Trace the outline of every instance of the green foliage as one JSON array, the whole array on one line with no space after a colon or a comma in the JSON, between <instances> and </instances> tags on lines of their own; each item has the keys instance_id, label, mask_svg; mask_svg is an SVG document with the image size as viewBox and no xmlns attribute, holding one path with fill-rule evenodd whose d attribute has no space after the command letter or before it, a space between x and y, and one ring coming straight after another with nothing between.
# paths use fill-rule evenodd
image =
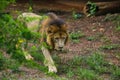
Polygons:
<instances>
[{"instance_id":1,"label":"green foliage","mask_svg":"<svg viewBox=\"0 0 120 80\"><path fill-rule=\"evenodd\" d=\"M62 65L58 67L59 72L62 73L66 74L66 75L70 80L74 80L72 79L77 80L103 80L100 76L103 74L110 74L110 76L112 80L116 80L120 78L119 77L120 73L119 72L120 68L118 66L110 64L108 61L106 61L104 56L99 52L95 52L90 55L86 56L77 56L72 59L73 60L67 61L67 63L66 64L62 64Z\"/></svg>"},{"instance_id":2,"label":"green foliage","mask_svg":"<svg viewBox=\"0 0 120 80\"><path fill-rule=\"evenodd\" d=\"M99 73L103 73L106 72L107 69L108 68L103 66L107 64L106 61L105 61L103 56L99 53L94 53L93 55L89 56L87 60L86 61L90 68L94 70Z\"/></svg>"},{"instance_id":3,"label":"green foliage","mask_svg":"<svg viewBox=\"0 0 120 80\"><path fill-rule=\"evenodd\" d=\"M3 75L0 77L1 80L17 80L19 79L14 76L16 75L10 75L9 73L5 72L1 74Z\"/></svg>"},{"instance_id":4,"label":"green foliage","mask_svg":"<svg viewBox=\"0 0 120 80\"><path fill-rule=\"evenodd\" d=\"M28 30L23 23L19 23L18 21L13 19L12 16L5 14L3 15L1 15L0 18L0 25L1 23L0 28L1 28L0 33L0 46L1 44L0 48L4 48L6 49L8 53L15 52L13 51L19 48L21 51L21 48L24 46L22 45L27 45L28 40L35 40L36 38L36 42L39 37L40 37L38 33L33 33Z\"/></svg>"},{"instance_id":5,"label":"green foliage","mask_svg":"<svg viewBox=\"0 0 120 80\"><path fill-rule=\"evenodd\" d=\"M84 33L80 32L82 31L76 31L78 32L74 32L70 33L70 37L73 42L78 43L80 38L84 37L85 36Z\"/></svg>"},{"instance_id":6,"label":"green foliage","mask_svg":"<svg viewBox=\"0 0 120 80\"><path fill-rule=\"evenodd\" d=\"M80 31L76 31L78 32L74 32L70 33L70 38L73 39L78 39L84 36L84 34Z\"/></svg>"},{"instance_id":7,"label":"green foliage","mask_svg":"<svg viewBox=\"0 0 120 80\"><path fill-rule=\"evenodd\" d=\"M29 12L33 12L33 0L29 0L29 10L28 8Z\"/></svg>"},{"instance_id":8,"label":"green foliage","mask_svg":"<svg viewBox=\"0 0 120 80\"><path fill-rule=\"evenodd\" d=\"M94 36L91 36L87 37L88 42L89 41L93 41L96 40L96 37Z\"/></svg>"},{"instance_id":9,"label":"green foliage","mask_svg":"<svg viewBox=\"0 0 120 80\"><path fill-rule=\"evenodd\" d=\"M101 41L105 44L111 44L112 43L110 38L105 36L104 35L101 39Z\"/></svg>"},{"instance_id":10,"label":"green foliage","mask_svg":"<svg viewBox=\"0 0 120 80\"><path fill-rule=\"evenodd\" d=\"M69 77L67 78L72 78L75 74L72 70L69 69L66 75Z\"/></svg>"},{"instance_id":11,"label":"green foliage","mask_svg":"<svg viewBox=\"0 0 120 80\"><path fill-rule=\"evenodd\" d=\"M2 54L1 52L0 54L0 70L4 68L5 64L5 59L3 55Z\"/></svg>"},{"instance_id":12,"label":"green foliage","mask_svg":"<svg viewBox=\"0 0 120 80\"><path fill-rule=\"evenodd\" d=\"M113 66L113 72L112 70L113 73L111 77L112 77L112 80L119 80L120 78L120 68L116 66Z\"/></svg>"},{"instance_id":13,"label":"green foliage","mask_svg":"<svg viewBox=\"0 0 120 80\"><path fill-rule=\"evenodd\" d=\"M26 61L24 53L22 50L14 50L16 51L12 52L11 58L12 58L22 63L22 62Z\"/></svg>"},{"instance_id":14,"label":"green foliage","mask_svg":"<svg viewBox=\"0 0 120 80\"><path fill-rule=\"evenodd\" d=\"M87 4L88 9L89 7L88 15L86 16L90 16L95 15L96 11L97 13L98 7L95 3L88 1Z\"/></svg>"},{"instance_id":15,"label":"green foliage","mask_svg":"<svg viewBox=\"0 0 120 80\"><path fill-rule=\"evenodd\" d=\"M76 76L77 75L79 80L100 80L98 77L98 76L94 71L80 68L78 68L76 72Z\"/></svg>"},{"instance_id":16,"label":"green foliage","mask_svg":"<svg viewBox=\"0 0 120 80\"><path fill-rule=\"evenodd\" d=\"M55 62L56 63L60 63L61 62L61 58L56 54L55 53L52 57Z\"/></svg>"},{"instance_id":17,"label":"green foliage","mask_svg":"<svg viewBox=\"0 0 120 80\"><path fill-rule=\"evenodd\" d=\"M32 46L29 51L29 52L34 59L34 60L42 62L44 62L44 57L42 53L43 52L40 52L38 47L34 46Z\"/></svg>"},{"instance_id":18,"label":"green foliage","mask_svg":"<svg viewBox=\"0 0 120 80\"><path fill-rule=\"evenodd\" d=\"M74 67L74 65L77 66L81 66L79 65L83 64L84 60L83 59L84 57L75 56L71 62L70 60L70 65L71 63Z\"/></svg>"},{"instance_id":19,"label":"green foliage","mask_svg":"<svg viewBox=\"0 0 120 80\"><path fill-rule=\"evenodd\" d=\"M107 14L105 18L104 17L103 21L110 21L114 22L114 23L116 26L116 30L119 31L120 31L120 15L115 15L117 14L111 15L112 14Z\"/></svg>"},{"instance_id":20,"label":"green foliage","mask_svg":"<svg viewBox=\"0 0 120 80\"><path fill-rule=\"evenodd\" d=\"M99 80L99 78L98 76L94 70L90 70L86 68L90 66L88 65L87 61L89 61L90 59L88 59L88 57L80 57L80 56L74 57L73 60L71 60L69 65L72 67L68 70L67 75L68 75L68 77L73 77L73 76L77 76L77 79L82 79L82 80ZM86 67L83 67L83 66L86 66ZM92 55L90 57L92 57ZM92 63L92 61L90 61ZM74 69L75 67L76 69ZM94 54L93 54L94 55Z\"/></svg>"},{"instance_id":21,"label":"green foliage","mask_svg":"<svg viewBox=\"0 0 120 80\"><path fill-rule=\"evenodd\" d=\"M119 52L115 54L116 58L120 59L120 53Z\"/></svg>"},{"instance_id":22,"label":"green foliage","mask_svg":"<svg viewBox=\"0 0 120 80\"><path fill-rule=\"evenodd\" d=\"M69 80L69 79L62 77L57 77L59 76L55 77L55 80Z\"/></svg>"},{"instance_id":23,"label":"green foliage","mask_svg":"<svg viewBox=\"0 0 120 80\"><path fill-rule=\"evenodd\" d=\"M0 70L9 69L11 69L13 71L18 71L19 70L19 66L20 66L19 62L15 61L17 60L11 59L10 59L6 57L1 53L0 54Z\"/></svg>"},{"instance_id":24,"label":"green foliage","mask_svg":"<svg viewBox=\"0 0 120 80\"><path fill-rule=\"evenodd\" d=\"M44 67L46 66L41 65L35 61L33 60L28 60L30 61L26 61L24 64L25 66L30 68L37 69L41 71L45 72L49 71L47 69L47 67Z\"/></svg>"},{"instance_id":25,"label":"green foliage","mask_svg":"<svg viewBox=\"0 0 120 80\"><path fill-rule=\"evenodd\" d=\"M120 45L116 44L107 44L109 45L104 45L100 47L100 49L107 50L111 50L120 48Z\"/></svg>"},{"instance_id":26,"label":"green foliage","mask_svg":"<svg viewBox=\"0 0 120 80\"><path fill-rule=\"evenodd\" d=\"M7 67L8 65L7 69L10 69L14 72L18 72L19 71L20 63L14 59L7 59L7 61L6 63L5 63Z\"/></svg>"},{"instance_id":27,"label":"green foliage","mask_svg":"<svg viewBox=\"0 0 120 80\"><path fill-rule=\"evenodd\" d=\"M120 21L120 15L117 15L113 14L115 15L107 14L103 20L104 21Z\"/></svg>"},{"instance_id":28,"label":"green foliage","mask_svg":"<svg viewBox=\"0 0 120 80\"><path fill-rule=\"evenodd\" d=\"M72 16L75 20L76 19L82 18L83 15L79 13L77 13L74 11L73 10Z\"/></svg>"},{"instance_id":29,"label":"green foliage","mask_svg":"<svg viewBox=\"0 0 120 80\"><path fill-rule=\"evenodd\" d=\"M28 12L31 12L33 11L33 9L30 5L28 10L30 11Z\"/></svg>"},{"instance_id":30,"label":"green foliage","mask_svg":"<svg viewBox=\"0 0 120 80\"><path fill-rule=\"evenodd\" d=\"M0 3L0 12L5 9L8 4L15 2L15 0L1 0Z\"/></svg>"},{"instance_id":31,"label":"green foliage","mask_svg":"<svg viewBox=\"0 0 120 80\"><path fill-rule=\"evenodd\" d=\"M22 36L21 35L21 31L17 25L15 20L13 20L13 19L10 15L4 14L6 15L1 15L0 18L0 25L1 23L0 28L1 28L0 33L1 34L0 37L0 46L1 44L0 48L6 48L8 52L10 52L15 49L15 45L16 45L18 41L18 37Z\"/></svg>"},{"instance_id":32,"label":"green foliage","mask_svg":"<svg viewBox=\"0 0 120 80\"><path fill-rule=\"evenodd\" d=\"M8 59L3 56L0 57L0 62L3 64L0 64L0 69L2 70L6 69L10 69L14 71L17 71L20 65L24 64L25 63L30 67L31 64L31 68L36 68L42 71L44 71L46 67L42 66L39 64L33 61L34 62L30 61L32 62L27 62L26 58L25 60L25 55L26 51L25 50L28 50L28 52L33 52L32 55L35 59L36 60L41 60L41 62L42 62L44 58L42 57L44 56L39 53L40 52L35 51L35 50L34 46L31 51L29 50L28 49L28 43L36 44L37 43L38 45L38 38L40 38L40 34L31 32L32 31L28 30L26 26L22 23L21 23L18 21L12 18L13 17L7 14L4 14L0 15L0 50L2 50L6 53L9 53L8 56L10 53L11 57L9 58ZM25 48L25 49L24 51L23 48Z\"/></svg>"},{"instance_id":33,"label":"green foliage","mask_svg":"<svg viewBox=\"0 0 120 80\"><path fill-rule=\"evenodd\" d=\"M119 31L120 31L120 22L117 22L116 30Z\"/></svg>"}]
</instances>

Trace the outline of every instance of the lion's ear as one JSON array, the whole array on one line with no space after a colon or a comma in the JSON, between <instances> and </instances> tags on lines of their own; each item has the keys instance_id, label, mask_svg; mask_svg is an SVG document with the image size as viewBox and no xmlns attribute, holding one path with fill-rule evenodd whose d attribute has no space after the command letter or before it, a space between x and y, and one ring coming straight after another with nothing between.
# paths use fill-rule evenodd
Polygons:
<instances>
[{"instance_id":1,"label":"lion's ear","mask_svg":"<svg viewBox=\"0 0 120 80\"><path fill-rule=\"evenodd\" d=\"M49 34L53 33L53 31L51 27L48 27L47 30L48 35Z\"/></svg>"},{"instance_id":2,"label":"lion's ear","mask_svg":"<svg viewBox=\"0 0 120 80\"><path fill-rule=\"evenodd\" d=\"M64 27L62 28L67 28L68 26L66 23L62 25Z\"/></svg>"},{"instance_id":3,"label":"lion's ear","mask_svg":"<svg viewBox=\"0 0 120 80\"><path fill-rule=\"evenodd\" d=\"M63 24L62 26L62 30L65 31L67 30L68 26L67 24Z\"/></svg>"}]
</instances>

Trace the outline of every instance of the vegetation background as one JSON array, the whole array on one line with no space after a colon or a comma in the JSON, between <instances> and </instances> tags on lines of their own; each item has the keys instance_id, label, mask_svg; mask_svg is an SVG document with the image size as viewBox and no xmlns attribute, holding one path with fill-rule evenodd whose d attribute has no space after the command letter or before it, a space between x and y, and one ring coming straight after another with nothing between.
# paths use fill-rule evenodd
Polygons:
<instances>
[{"instance_id":1,"label":"vegetation background","mask_svg":"<svg viewBox=\"0 0 120 80\"><path fill-rule=\"evenodd\" d=\"M0 80L21 80L19 79L26 80L45 80L43 79L50 80L120 80L120 35L119 37L120 31L120 14L110 14L103 16L98 17L94 17L82 18L82 15L73 11L72 13L64 15L61 17L64 19L71 25L69 30L70 32L70 42L68 46L69 51L66 50L65 52L58 54L54 54L53 57L54 60L58 69L58 73L56 74L47 72L47 67L43 66L44 61L44 57L40 49L40 45L38 45L38 39L40 36L40 34L31 32L27 29L23 23L21 23L10 14L5 12L6 11L6 7L10 4L15 3L15 0L1 0L0 3L0 56ZM29 52L34 58L34 60L26 60L24 55L28 54ZM28 11L32 11L32 5L28 5ZM13 11L18 15L22 12L15 10ZM25 50L22 49L22 47L25 47ZM68 18L64 18L64 16L66 17ZM85 27L81 27L81 25L83 26ZM77 26L75 27L72 26ZM76 48L77 45L77 50Z\"/></svg>"}]
</instances>

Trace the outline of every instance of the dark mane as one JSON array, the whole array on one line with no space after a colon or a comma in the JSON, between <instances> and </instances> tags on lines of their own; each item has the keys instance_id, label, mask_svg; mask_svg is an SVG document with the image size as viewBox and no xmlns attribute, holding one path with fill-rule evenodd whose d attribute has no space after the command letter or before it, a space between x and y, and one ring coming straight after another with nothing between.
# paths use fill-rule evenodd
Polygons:
<instances>
[{"instance_id":1,"label":"dark mane","mask_svg":"<svg viewBox=\"0 0 120 80\"><path fill-rule=\"evenodd\" d=\"M51 21L50 20L49 25L54 25L60 27L64 24L66 23L61 19L55 19Z\"/></svg>"}]
</instances>

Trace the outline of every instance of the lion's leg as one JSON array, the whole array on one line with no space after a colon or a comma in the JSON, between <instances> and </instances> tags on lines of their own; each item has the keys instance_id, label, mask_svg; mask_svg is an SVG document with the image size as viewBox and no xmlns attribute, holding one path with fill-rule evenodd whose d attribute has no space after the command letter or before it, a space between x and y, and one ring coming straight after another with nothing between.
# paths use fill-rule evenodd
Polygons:
<instances>
[{"instance_id":1,"label":"lion's leg","mask_svg":"<svg viewBox=\"0 0 120 80\"><path fill-rule=\"evenodd\" d=\"M22 50L24 53L25 59L28 60L33 60L33 58L23 47Z\"/></svg>"},{"instance_id":2,"label":"lion's leg","mask_svg":"<svg viewBox=\"0 0 120 80\"><path fill-rule=\"evenodd\" d=\"M48 66L49 70L49 72L55 72L56 74L57 70L57 69L51 56L47 48L43 47L41 48L43 53L43 54L45 57L45 65Z\"/></svg>"},{"instance_id":3,"label":"lion's leg","mask_svg":"<svg viewBox=\"0 0 120 80\"><path fill-rule=\"evenodd\" d=\"M33 57L26 51L27 45L27 41L25 39L25 41L21 43L22 50L24 54L26 60L33 60Z\"/></svg>"}]
</instances>

